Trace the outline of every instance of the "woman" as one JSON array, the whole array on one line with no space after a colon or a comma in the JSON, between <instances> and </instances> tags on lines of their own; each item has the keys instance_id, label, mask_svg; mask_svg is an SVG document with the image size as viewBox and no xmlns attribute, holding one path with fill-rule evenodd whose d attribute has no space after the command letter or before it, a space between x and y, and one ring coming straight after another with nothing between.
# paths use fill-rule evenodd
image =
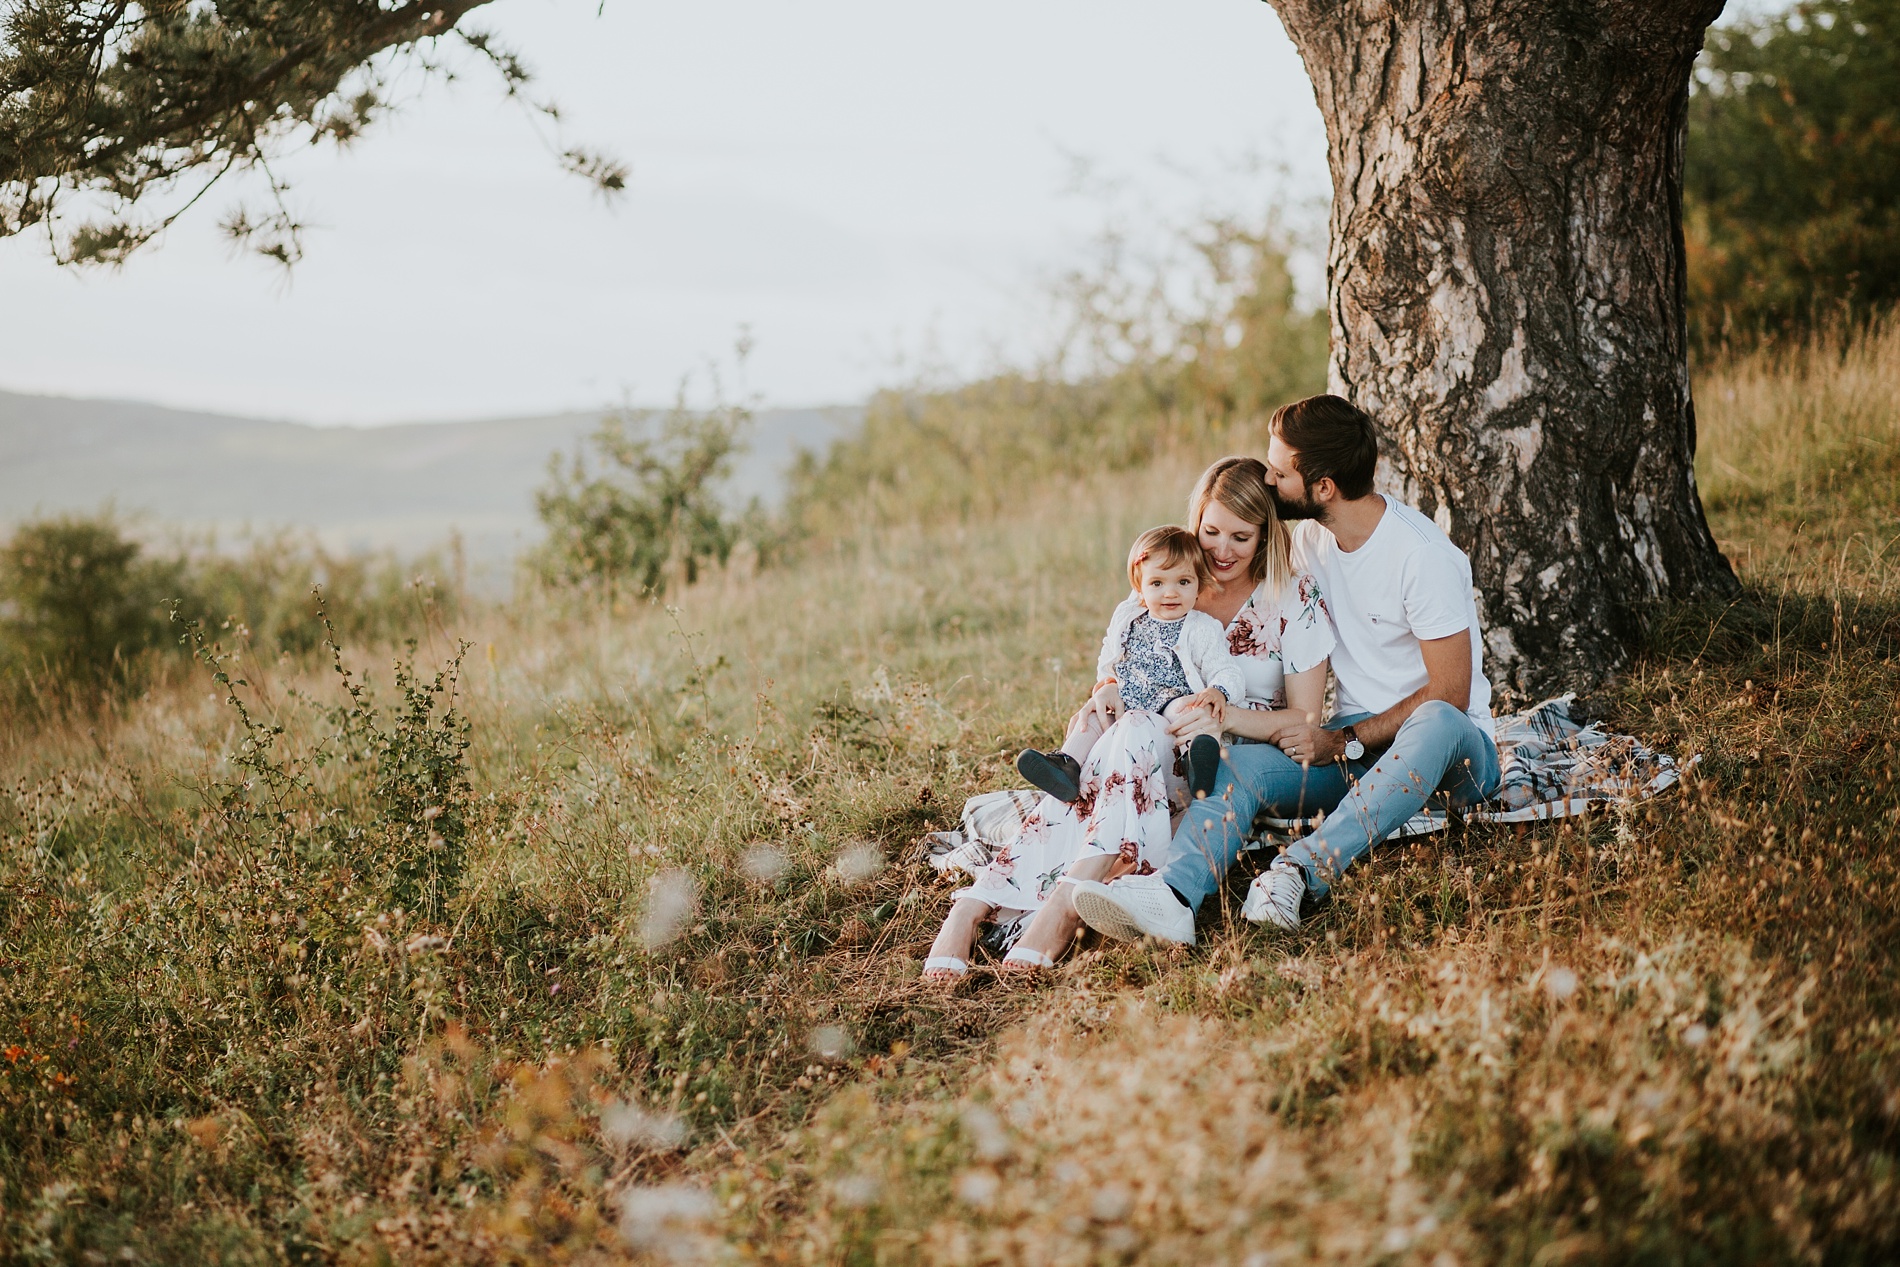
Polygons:
<instances>
[{"instance_id":1,"label":"woman","mask_svg":"<svg viewBox=\"0 0 1900 1267\"><path fill-rule=\"evenodd\" d=\"M963 974L978 925L988 920L1031 910L1036 914L1003 962L1007 971L1051 967L1080 927L1064 879L1105 879L1125 871L1151 871L1172 837L1173 815L1185 807L1185 787L1176 769L1175 750L1180 738L1216 731L1208 712L1194 712L1166 725L1150 712L1122 715L1118 685L1104 683L1070 722L1070 729L1093 722L1106 728L1083 766L1081 798L1072 806L1045 796L1025 819L1021 832L977 872L972 887L959 892L925 963L925 979L954 980ZM1285 728L1319 716L1334 634L1313 578L1291 572L1288 532L1275 513L1262 462L1229 456L1207 468L1190 498L1188 523L1207 556L1215 584L1204 588L1195 607L1221 621L1246 673L1245 707L1227 713L1227 732L1238 742L1270 742Z\"/></svg>"}]
</instances>

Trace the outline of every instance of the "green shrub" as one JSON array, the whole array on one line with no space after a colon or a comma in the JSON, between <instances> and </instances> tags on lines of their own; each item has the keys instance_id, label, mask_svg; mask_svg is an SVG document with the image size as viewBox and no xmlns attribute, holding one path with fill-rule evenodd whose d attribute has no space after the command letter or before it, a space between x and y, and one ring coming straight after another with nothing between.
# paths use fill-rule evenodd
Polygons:
<instances>
[{"instance_id":1,"label":"green shrub","mask_svg":"<svg viewBox=\"0 0 1900 1267\"><path fill-rule=\"evenodd\" d=\"M722 407L700 414L681 404L664 416L655 435L643 435L651 416L631 409L608 415L579 452L550 459L548 484L536 493L537 511L549 534L531 561L535 571L547 584L610 594L662 595L673 578L692 585L705 561L727 562L736 540L736 527L718 498L718 482L727 474L752 415L743 406Z\"/></svg>"},{"instance_id":2,"label":"green shrub","mask_svg":"<svg viewBox=\"0 0 1900 1267\"><path fill-rule=\"evenodd\" d=\"M128 538L109 514L92 517L62 517L24 524L0 549L0 668L6 669L14 693L25 693L52 702L71 696L91 699L111 689L138 683L146 653L164 638L163 600L179 586L181 569L177 563L145 557L139 543Z\"/></svg>"},{"instance_id":3,"label":"green shrub","mask_svg":"<svg viewBox=\"0 0 1900 1267\"><path fill-rule=\"evenodd\" d=\"M1900 3L1895 0L1805 0L1767 18L1747 18L1712 29L1693 90L1685 156L1685 234L1690 254L1689 285L1691 333L1703 344L1796 330L1843 311L1859 316L1900 300Z\"/></svg>"},{"instance_id":4,"label":"green shrub","mask_svg":"<svg viewBox=\"0 0 1900 1267\"><path fill-rule=\"evenodd\" d=\"M232 629L260 649L303 656L323 645L324 630L313 588L322 586L329 619L340 636L362 643L388 644L461 609L460 586L438 579L445 570L433 556L406 563L389 554L337 554L288 534L254 540L242 554L177 549L163 554L146 547L109 513L90 516L64 516L21 524L0 549L0 701L34 701L42 712L90 706L107 696L146 686L162 656L178 654L181 643L169 613L218 629Z\"/></svg>"},{"instance_id":5,"label":"green shrub","mask_svg":"<svg viewBox=\"0 0 1900 1267\"><path fill-rule=\"evenodd\" d=\"M455 569L436 554L405 560L386 552L337 553L289 532L253 539L241 553L200 551L186 555L177 596L186 615L218 626L228 621L245 627L255 645L299 655L317 652L325 642L315 589L322 588L322 608L339 636L357 644L392 645L433 620L452 619L465 603Z\"/></svg>"},{"instance_id":6,"label":"green shrub","mask_svg":"<svg viewBox=\"0 0 1900 1267\"><path fill-rule=\"evenodd\" d=\"M374 829L383 839L378 855L389 870L388 905L439 921L460 880L475 806L465 757L470 744L468 721L456 708L455 693L467 644L461 643L445 667L426 677L416 669L417 642L411 638L392 670L398 704L386 711L376 705L367 683L344 667L340 645L329 643L335 667L349 700L329 712L338 733L338 747L329 753L367 768Z\"/></svg>"},{"instance_id":7,"label":"green shrub","mask_svg":"<svg viewBox=\"0 0 1900 1267\"><path fill-rule=\"evenodd\" d=\"M1216 218L1180 234L1171 255L1159 261L1132 261L1120 236L1105 235L1094 263L1062 280L1057 297L1068 318L1064 340L1046 363L950 389L921 388L880 392L868 403L863 431L820 457L805 456L794 471L786 519L804 535L849 532L854 524L990 515L1007 510L1055 478L1133 467L1168 451L1220 442L1253 443L1273 406L1324 389L1327 325L1324 313L1303 311L1296 303L1284 236L1271 216L1258 227Z\"/></svg>"}]
</instances>

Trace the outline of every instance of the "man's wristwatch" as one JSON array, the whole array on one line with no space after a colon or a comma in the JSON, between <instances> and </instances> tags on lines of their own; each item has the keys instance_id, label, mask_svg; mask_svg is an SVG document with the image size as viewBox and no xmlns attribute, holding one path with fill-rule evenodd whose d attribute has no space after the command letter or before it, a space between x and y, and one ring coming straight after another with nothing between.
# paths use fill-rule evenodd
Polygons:
<instances>
[{"instance_id":1,"label":"man's wristwatch","mask_svg":"<svg viewBox=\"0 0 1900 1267\"><path fill-rule=\"evenodd\" d=\"M1348 725L1341 729L1346 741L1342 754L1349 760L1358 761L1365 755L1365 745L1357 736L1353 726Z\"/></svg>"}]
</instances>

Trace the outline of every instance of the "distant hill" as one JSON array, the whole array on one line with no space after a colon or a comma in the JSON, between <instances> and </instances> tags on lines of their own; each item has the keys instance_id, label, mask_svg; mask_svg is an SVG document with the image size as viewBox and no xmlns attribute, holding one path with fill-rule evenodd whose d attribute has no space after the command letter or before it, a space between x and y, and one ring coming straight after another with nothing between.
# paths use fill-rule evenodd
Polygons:
<instances>
[{"instance_id":1,"label":"distant hill","mask_svg":"<svg viewBox=\"0 0 1900 1267\"><path fill-rule=\"evenodd\" d=\"M290 527L312 530L331 547L421 550L460 532L470 560L491 570L538 536L532 493L545 480L549 454L569 450L599 422L599 411L526 418L363 427L322 427L176 410L142 403L0 393L0 528L40 514L95 510L109 502L126 515L230 536L240 531ZM727 492L737 504L757 495L769 503L782 495L787 472L799 449L821 450L860 422L861 409L761 410Z\"/></svg>"}]
</instances>

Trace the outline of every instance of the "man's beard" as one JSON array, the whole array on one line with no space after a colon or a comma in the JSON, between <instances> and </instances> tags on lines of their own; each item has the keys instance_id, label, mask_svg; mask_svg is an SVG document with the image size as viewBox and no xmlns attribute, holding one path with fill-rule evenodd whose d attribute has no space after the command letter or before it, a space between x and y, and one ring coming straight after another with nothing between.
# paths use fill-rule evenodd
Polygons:
<instances>
[{"instance_id":1,"label":"man's beard","mask_svg":"<svg viewBox=\"0 0 1900 1267\"><path fill-rule=\"evenodd\" d=\"M1282 521L1315 520L1323 518L1323 508L1308 498L1296 501L1283 497L1277 489L1269 489L1276 511Z\"/></svg>"}]
</instances>

